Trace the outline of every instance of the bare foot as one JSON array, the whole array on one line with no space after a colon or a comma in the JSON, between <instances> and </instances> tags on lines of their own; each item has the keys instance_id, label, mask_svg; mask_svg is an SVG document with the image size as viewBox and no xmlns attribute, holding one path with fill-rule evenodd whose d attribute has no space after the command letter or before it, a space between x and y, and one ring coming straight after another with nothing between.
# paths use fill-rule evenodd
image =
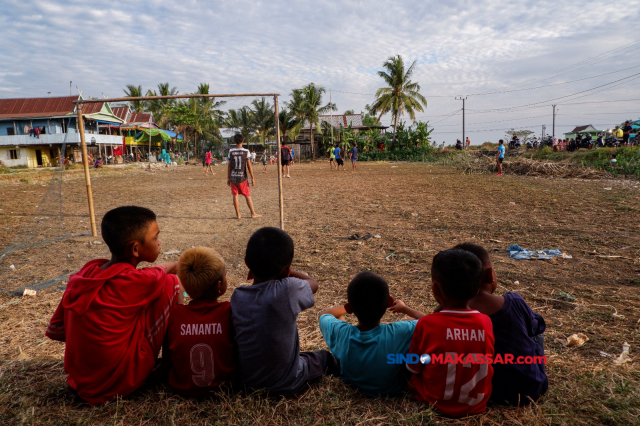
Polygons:
<instances>
[{"instance_id":1,"label":"bare foot","mask_svg":"<svg viewBox=\"0 0 640 426\"><path fill-rule=\"evenodd\" d=\"M241 215L239 213L237 216L237 219L241 219Z\"/></svg>"},{"instance_id":2,"label":"bare foot","mask_svg":"<svg viewBox=\"0 0 640 426\"><path fill-rule=\"evenodd\" d=\"M262 217L262 215L256 214L252 214L251 218L257 218Z\"/></svg>"}]
</instances>

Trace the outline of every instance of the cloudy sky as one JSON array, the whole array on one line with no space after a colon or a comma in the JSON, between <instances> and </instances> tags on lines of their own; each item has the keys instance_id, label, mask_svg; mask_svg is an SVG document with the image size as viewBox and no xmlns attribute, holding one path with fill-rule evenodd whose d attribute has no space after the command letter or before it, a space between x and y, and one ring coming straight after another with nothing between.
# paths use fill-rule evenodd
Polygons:
<instances>
[{"instance_id":1,"label":"cloudy sky","mask_svg":"<svg viewBox=\"0 0 640 426\"><path fill-rule=\"evenodd\" d=\"M242 1L145 1L1 0L0 5L0 98L69 95L69 80L88 96L121 96L127 84L142 85L144 90L166 81L183 93L193 92L200 82L210 83L212 93L278 92L286 98L292 89L313 82L330 90L341 113L348 109L362 111L382 82L376 73L387 58L400 53L407 63L417 61L414 77L428 101L428 108L416 117L435 126L434 139L450 143L461 137L461 103L455 96L467 96L467 134L474 144L501 138L507 128L526 128L540 133L542 124L551 132L553 103L557 104L556 134L570 130L576 125L591 124L601 129L640 115L640 0L598 0L460 1L377 1ZM227 106L238 107L249 101L234 99Z\"/></svg>"}]
</instances>

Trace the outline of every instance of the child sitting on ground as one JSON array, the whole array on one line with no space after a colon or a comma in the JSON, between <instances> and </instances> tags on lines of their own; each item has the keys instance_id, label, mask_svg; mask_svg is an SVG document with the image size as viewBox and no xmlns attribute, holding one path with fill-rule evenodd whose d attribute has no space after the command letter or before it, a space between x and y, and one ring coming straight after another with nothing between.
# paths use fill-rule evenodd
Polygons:
<instances>
[{"instance_id":1,"label":"child sitting on ground","mask_svg":"<svg viewBox=\"0 0 640 426\"><path fill-rule=\"evenodd\" d=\"M467 251L474 254L482 261L483 269L480 291L469 303L470 308L477 310L491 318L495 340L495 356L500 355L504 360L506 355L514 356L514 363L518 357L540 357L533 359L534 363L526 364L495 363L492 381L491 401L515 405L526 405L536 400L548 390L548 381L543 360L544 350L542 334L546 326L543 318L532 311L523 298L516 293L510 292L501 296L493 294L497 287L497 278L488 252L481 246L470 243L462 243L453 248Z\"/></svg>"},{"instance_id":2,"label":"child sitting on ground","mask_svg":"<svg viewBox=\"0 0 640 426\"><path fill-rule=\"evenodd\" d=\"M412 340L409 353L419 355L421 363L406 365L413 374L409 386L415 398L422 402L432 405L442 414L457 417L484 412L491 392L491 379L493 371L490 363L482 362L485 355L493 354L494 339L492 331L491 320L485 315L469 308L469 301L478 294L482 269L481 261L474 254L462 250L454 249L440 252L434 257L431 270L433 295L443 310L423 317L417 323Z\"/></svg>"},{"instance_id":3,"label":"child sitting on ground","mask_svg":"<svg viewBox=\"0 0 640 426\"><path fill-rule=\"evenodd\" d=\"M101 224L102 236L112 255L111 260L102 259L92 260L70 278L62 299L51 320L46 333L49 338L65 342L64 369L68 373L67 382L83 399L92 404L99 404L121 396L129 395L143 384L152 371L161 347L169 316L176 303L182 303L179 281L175 275L170 275L175 269L175 262L139 269L135 268L141 262L155 262L160 252L159 229L155 213L143 207L128 206L114 209L106 213Z\"/></svg>"},{"instance_id":4,"label":"child sitting on ground","mask_svg":"<svg viewBox=\"0 0 640 426\"><path fill-rule=\"evenodd\" d=\"M313 295L318 289L319 283L305 274L290 269L294 253L294 244L290 236L278 228L266 227L255 232L248 241L245 257L245 263L249 269L248 280L253 280L253 285L236 287L231 299L232 319L236 335L241 379L245 386L258 389L266 389L270 395L290 396L305 389L308 383L320 378L324 374L337 374L337 363L329 351L300 352L298 331L296 321L299 313L313 306L315 302Z\"/></svg>"},{"instance_id":5,"label":"child sitting on ground","mask_svg":"<svg viewBox=\"0 0 640 426\"><path fill-rule=\"evenodd\" d=\"M236 368L230 303L216 301L227 291L227 283L225 262L213 248L197 247L185 251L178 260L177 273L183 288L191 298L189 305L180 305L175 308L170 318L163 348L162 369L168 372L168 385L182 395L202 395L232 381Z\"/></svg>"},{"instance_id":6,"label":"child sitting on ground","mask_svg":"<svg viewBox=\"0 0 640 426\"><path fill-rule=\"evenodd\" d=\"M407 388L408 376L402 363L396 364L388 363L389 354L407 354L417 321L400 321L387 324L379 324L387 308L392 312L405 314L417 320L426 314L408 307L400 300L395 301L390 297L387 281L372 272L364 272L357 275L349 284L347 290L347 304L335 307L320 313L319 323L321 332L329 348L340 363L340 375L342 380L358 389L364 394L371 397L391 396L399 393ZM343 320L346 313L353 313L358 319L357 325L351 325Z\"/></svg>"}]
</instances>

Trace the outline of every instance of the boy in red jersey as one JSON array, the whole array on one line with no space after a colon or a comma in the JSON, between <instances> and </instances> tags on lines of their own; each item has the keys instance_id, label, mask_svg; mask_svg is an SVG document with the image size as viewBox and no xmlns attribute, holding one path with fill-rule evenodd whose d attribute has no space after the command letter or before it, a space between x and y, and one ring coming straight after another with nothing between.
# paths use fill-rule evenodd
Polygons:
<instances>
[{"instance_id":1,"label":"boy in red jersey","mask_svg":"<svg viewBox=\"0 0 640 426\"><path fill-rule=\"evenodd\" d=\"M482 264L478 257L468 251L453 249L440 252L434 257L432 265L432 291L443 310L421 318L418 322L413 335L409 353L418 355L423 363L407 365L408 369L414 374L410 381L410 389L416 399L434 406L442 414L457 417L484 412L491 393L491 381L493 370L491 364L482 362L469 362L469 354L476 359L480 359L479 355L493 354L494 339L490 317L469 308L469 301L479 292L482 270ZM429 358L421 355L433 356L433 362L429 362ZM442 357L438 361L434 357Z\"/></svg>"},{"instance_id":2,"label":"boy in red jersey","mask_svg":"<svg viewBox=\"0 0 640 426\"><path fill-rule=\"evenodd\" d=\"M78 272L70 277L66 290L47 328L46 335L51 339L65 342L64 370L68 373L67 382L86 402L97 404L130 394L143 384L154 368L170 314L176 303L182 303L179 281L175 275L170 275L176 268L175 262L139 269L135 268L141 262L155 262L160 252L159 229L155 213L143 207L128 206L114 209L106 213L101 224L102 237L112 253L111 260L99 259L89 262Z\"/></svg>"},{"instance_id":3,"label":"boy in red jersey","mask_svg":"<svg viewBox=\"0 0 640 426\"><path fill-rule=\"evenodd\" d=\"M163 349L163 370L168 370L168 381L170 386L180 394L189 395L202 395L232 381L236 367L230 305L228 301L222 302L216 301L227 291L227 283L225 262L213 248L198 247L184 251L178 262L177 273L184 288L192 300L188 305L181 305L176 307L170 319Z\"/></svg>"}]
</instances>

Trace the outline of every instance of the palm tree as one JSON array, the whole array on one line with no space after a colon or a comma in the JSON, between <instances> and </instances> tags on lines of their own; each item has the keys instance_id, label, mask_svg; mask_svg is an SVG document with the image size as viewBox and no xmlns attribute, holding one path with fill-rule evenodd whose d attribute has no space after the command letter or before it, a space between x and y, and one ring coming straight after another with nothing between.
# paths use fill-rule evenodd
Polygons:
<instances>
[{"instance_id":1,"label":"palm tree","mask_svg":"<svg viewBox=\"0 0 640 426\"><path fill-rule=\"evenodd\" d=\"M252 104L254 108L252 111L252 115L256 129L259 135L261 144L264 145L266 137L275 132L275 116L272 105L263 97L259 100L254 100Z\"/></svg>"},{"instance_id":2,"label":"palm tree","mask_svg":"<svg viewBox=\"0 0 640 426\"><path fill-rule=\"evenodd\" d=\"M322 106L322 95L326 92L325 88L318 86L311 82L310 84L301 89L294 89L291 94L292 100L289 104L290 109L300 120L298 127L304 126L305 119L309 124L310 128L311 150L312 159L315 157L314 141L313 126L320 127L319 119L319 115L331 111L329 110L337 111L337 107L332 102Z\"/></svg>"},{"instance_id":3,"label":"palm tree","mask_svg":"<svg viewBox=\"0 0 640 426\"><path fill-rule=\"evenodd\" d=\"M129 84L125 87L127 88L123 90L127 98L128 97L143 97L142 90L142 86L139 85L137 86ZM133 112L144 112L144 102L140 100L136 100L134 101L130 101L129 103Z\"/></svg>"},{"instance_id":4,"label":"palm tree","mask_svg":"<svg viewBox=\"0 0 640 426\"><path fill-rule=\"evenodd\" d=\"M252 140L255 135L256 128L255 127L255 123L251 109L245 106L237 110L231 109L229 110L225 121L225 125L230 128L239 131L244 137L247 144Z\"/></svg>"},{"instance_id":5,"label":"palm tree","mask_svg":"<svg viewBox=\"0 0 640 426\"><path fill-rule=\"evenodd\" d=\"M416 62L414 61L406 71L402 57L398 55L389 57L383 65L384 70L377 73L386 83L389 87L383 87L377 90L375 103L371 106L372 111L380 114L377 120L379 122L382 115L391 112L394 122L394 129L392 147L395 143L396 137L396 129L398 125L398 119L406 111L411 119L415 121L415 111L422 112L427 105L426 99L419 92L421 86L417 83L413 83L410 79L413 73Z\"/></svg>"},{"instance_id":6,"label":"palm tree","mask_svg":"<svg viewBox=\"0 0 640 426\"><path fill-rule=\"evenodd\" d=\"M283 108L279 114L279 120L281 136L284 141L287 141L287 135L292 142L296 139L299 132L299 120L290 110Z\"/></svg>"},{"instance_id":7,"label":"palm tree","mask_svg":"<svg viewBox=\"0 0 640 426\"><path fill-rule=\"evenodd\" d=\"M159 126L163 127L168 124L168 120L166 116L169 109L175 104L175 100L171 99L161 99L159 100L154 100L148 101L148 110L153 113L155 119ZM177 95L178 91L176 87L170 88L169 82L158 84L158 92L150 90L147 91L146 96L170 96Z\"/></svg>"}]
</instances>

